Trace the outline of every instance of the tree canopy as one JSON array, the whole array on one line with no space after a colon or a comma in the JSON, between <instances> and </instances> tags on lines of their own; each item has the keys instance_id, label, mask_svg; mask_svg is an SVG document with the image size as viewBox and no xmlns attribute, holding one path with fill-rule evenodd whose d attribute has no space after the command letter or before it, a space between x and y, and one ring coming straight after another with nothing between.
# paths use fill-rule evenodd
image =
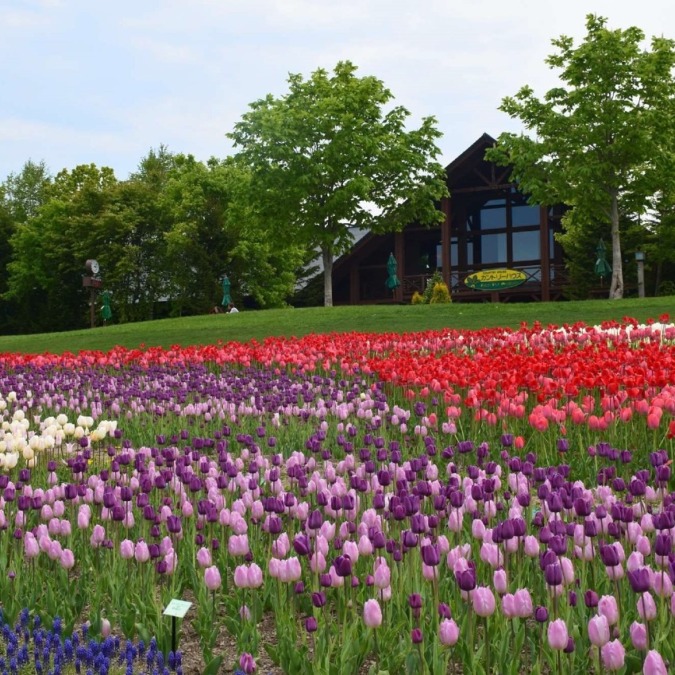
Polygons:
<instances>
[{"instance_id":1,"label":"tree canopy","mask_svg":"<svg viewBox=\"0 0 675 675\"><path fill-rule=\"evenodd\" d=\"M424 224L440 222L442 215L435 205L447 192L443 167L435 161L440 151L434 142L440 137L434 117L424 117L419 128L407 132L405 124L410 114L404 107L396 106L385 112L393 96L380 80L372 76L356 77L357 67L347 61L336 64L332 74L318 68L307 80L297 74L289 75L289 93L277 98L270 95L253 103L228 136L240 150L235 158L251 171L249 198L250 209L283 241L321 252L324 269L324 302L332 306L332 267L334 258L347 250L353 242L352 227L379 232L397 230L414 221Z\"/></svg>"},{"instance_id":2,"label":"tree canopy","mask_svg":"<svg viewBox=\"0 0 675 675\"><path fill-rule=\"evenodd\" d=\"M561 243L570 243L585 228L599 226L611 240L612 274L609 292L611 298L622 298L624 289L620 222L638 219L646 211L655 194L662 190L671 194L675 176L673 140L675 129L675 82L673 78L675 50L673 41L660 37L652 38L650 50L643 47L644 33L634 26L625 30L609 30L606 18L588 14L586 22L587 34L581 45L575 46L572 38L563 35L551 42L558 50L546 59L547 65L560 71L561 86L549 90L542 99L536 97L531 87L525 86L514 96L503 99L500 109L519 121L534 135L501 133L496 147L488 151L487 159L513 167L512 177L535 202L551 204L563 203L570 207L563 221L565 232Z\"/></svg>"}]
</instances>

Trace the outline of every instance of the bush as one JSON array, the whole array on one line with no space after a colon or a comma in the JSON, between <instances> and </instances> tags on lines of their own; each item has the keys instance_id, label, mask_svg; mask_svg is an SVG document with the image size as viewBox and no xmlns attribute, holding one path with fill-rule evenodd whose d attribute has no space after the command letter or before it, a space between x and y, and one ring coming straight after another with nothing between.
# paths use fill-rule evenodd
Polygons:
<instances>
[{"instance_id":1,"label":"bush","mask_svg":"<svg viewBox=\"0 0 675 675\"><path fill-rule=\"evenodd\" d=\"M448 288L444 281L440 272L436 271L427 281L423 295L415 291L412 297L412 304L445 304L453 302Z\"/></svg>"},{"instance_id":2,"label":"bush","mask_svg":"<svg viewBox=\"0 0 675 675\"><path fill-rule=\"evenodd\" d=\"M430 302L430 304L447 304L452 302L452 300L447 285L442 281L435 284L432 291Z\"/></svg>"}]
</instances>

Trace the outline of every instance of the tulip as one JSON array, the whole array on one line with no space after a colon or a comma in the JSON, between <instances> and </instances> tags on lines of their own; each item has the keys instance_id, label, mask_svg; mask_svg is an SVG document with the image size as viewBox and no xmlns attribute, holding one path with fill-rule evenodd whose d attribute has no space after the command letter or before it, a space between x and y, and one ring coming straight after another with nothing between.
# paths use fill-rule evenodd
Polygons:
<instances>
[{"instance_id":1,"label":"tulip","mask_svg":"<svg viewBox=\"0 0 675 675\"><path fill-rule=\"evenodd\" d=\"M372 628L377 628L381 626L383 618L380 606L377 600L373 599L370 599L365 602L363 612L364 622L367 627Z\"/></svg>"},{"instance_id":2,"label":"tulip","mask_svg":"<svg viewBox=\"0 0 675 675\"><path fill-rule=\"evenodd\" d=\"M486 586L478 586L472 594L472 602L474 611L478 616L485 617L491 616L495 612L496 606L495 598L490 588Z\"/></svg>"},{"instance_id":3,"label":"tulip","mask_svg":"<svg viewBox=\"0 0 675 675\"><path fill-rule=\"evenodd\" d=\"M598 614L591 618L588 623L588 633L590 642L597 647L602 647L609 641L610 635L610 627L606 616L602 614Z\"/></svg>"},{"instance_id":4,"label":"tulip","mask_svg":"<svg viewBox=\"0 0 675 675\"><path fill-rule=\"evenodd\" d=\"M645 659L643 666L643 675L668 675L668 670L663 659L659 653L654 650L650 650Z\"/></svg>"},{"instance_id":5,"label":"tulip","mask_svg":"<svg viewBox=\"0 0 675 675\"><path fill-rule=\"evenodd\" d=\"M616 624L618 620L618 607L616 599L614 596L605 595L600 598L598 604L598 612L606 617L610 625Z\"/></svg>"},{"instance_id":6,"label":"tulip","mask_svg":"<svg viewBox=\"0 0 675 675\"><path fill-rule=\"evenodd\" d=\"M204 581L207 588L212 592L216 590L220 587L222 582L221 577L219 570L217 566L209 566L204 571Z\"/></svg>"},{"instance_id":7,"label":"tulip","mask_svg":"<svg viewBox=\"0 0 675 675\"><path fill-rule=\"evenodd\" d=\"M614 640L602 646L601 651L602 661L604 666L607 670L614 671L622 669L624 667L625 657L625 649L619 640Z\"/></svg>"},{"instance_id":8,"label":"tulip","mask_svg":"<svg viewBox=\"0 0 675 675\"><path fill-rule=\"evenodd\" d=\"M645 621L651 621L655 619L657 615L657 610L653 596L649 592L645 592L637 601L637 610L640 617Z\"/></svg>"},{"instance_id":9,"label":"tulip","mask_svg":"<svg viewBox=\"0 0 675 675\"><path fill-rule=\"evenodd\" d=\"M239 663L241 669L246 675L250 675L256 671L256 665L255 661L253 657L250 653L243 653L240 658Z\"/></svg>"},{"instance_id":10,"label":"tulip","mask_svg":"<svg viewBox=\"0 0 675 675\"><path fill-rule=\"evenodd\" d=\"M568 630L566 624L563 619L558 619L549 623L547 631L548 642L551 648L557 650L562 650L566 648L568 643Z\"/></svg>"},{"instance_id":11,"label":"tulip","mask_svg":"<svg viewBox=\"0 0 675 675\"><path fill-rule=\"evenodd\" d=\"M641 651L647 649L648 645L648 639L646 625L635 621L630 625L630 636L633 647Z\"/></svg>"},{"instance_id":12,"label":"tulip","mask_svg":"<svg viewBox=\"0 0 675 675\"><path fill-rule=\"evenodd\" d=\"M453 646L457 643L459 636L459 628L455 621L451 619L444 619L439 626L439 640L442 645L447 646Z\"/></svg>"}]
</instances>

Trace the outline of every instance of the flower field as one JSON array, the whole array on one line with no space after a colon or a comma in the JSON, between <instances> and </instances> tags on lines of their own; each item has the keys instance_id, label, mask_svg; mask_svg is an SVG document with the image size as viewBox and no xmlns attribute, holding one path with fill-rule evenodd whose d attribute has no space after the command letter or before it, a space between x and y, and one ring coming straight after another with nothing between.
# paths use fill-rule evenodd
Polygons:
<instances>
[{"instance_id":1,"label":"flower field","mask_svg":"<svg viewBox=\"0 0 675 675\"><path fill-rule=\"evenodd\" d=\"M675 673L675 490L671 467L675 434L675 326L665 317L643 326L632 320L599 326L531 327L464 332L449 330L403 334L333 334L203 346L35 355L0 354L0 673L215 673L224 671L346 674L353 673ZM188 626L199 643L199 662L187 663L180 638ZM163 615L172 598L193 603L182 621Z\"/></svg>"}]
</instances>

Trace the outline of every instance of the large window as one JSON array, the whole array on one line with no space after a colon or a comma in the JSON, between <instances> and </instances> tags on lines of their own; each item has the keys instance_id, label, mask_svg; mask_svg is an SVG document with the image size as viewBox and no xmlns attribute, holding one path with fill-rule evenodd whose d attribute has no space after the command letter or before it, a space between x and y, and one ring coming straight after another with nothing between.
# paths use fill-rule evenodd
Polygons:
<instances>
[{"instance_id":1,"label":"large window","mask_svg":"<svg viewBox=\"0 0 675 675\"><path fill-rule=\"evenodd\" d=\"M462 253L466 253L466 266L476 268L483 266L506 266L540 259L540 207L528 205L523 196L513 190L486 200L481 200L478 194L466 197L465 224L464 231L457 232L458 238L457 254L451 246L452 267L462 262Z\"/></svg>"}]
</instances>

